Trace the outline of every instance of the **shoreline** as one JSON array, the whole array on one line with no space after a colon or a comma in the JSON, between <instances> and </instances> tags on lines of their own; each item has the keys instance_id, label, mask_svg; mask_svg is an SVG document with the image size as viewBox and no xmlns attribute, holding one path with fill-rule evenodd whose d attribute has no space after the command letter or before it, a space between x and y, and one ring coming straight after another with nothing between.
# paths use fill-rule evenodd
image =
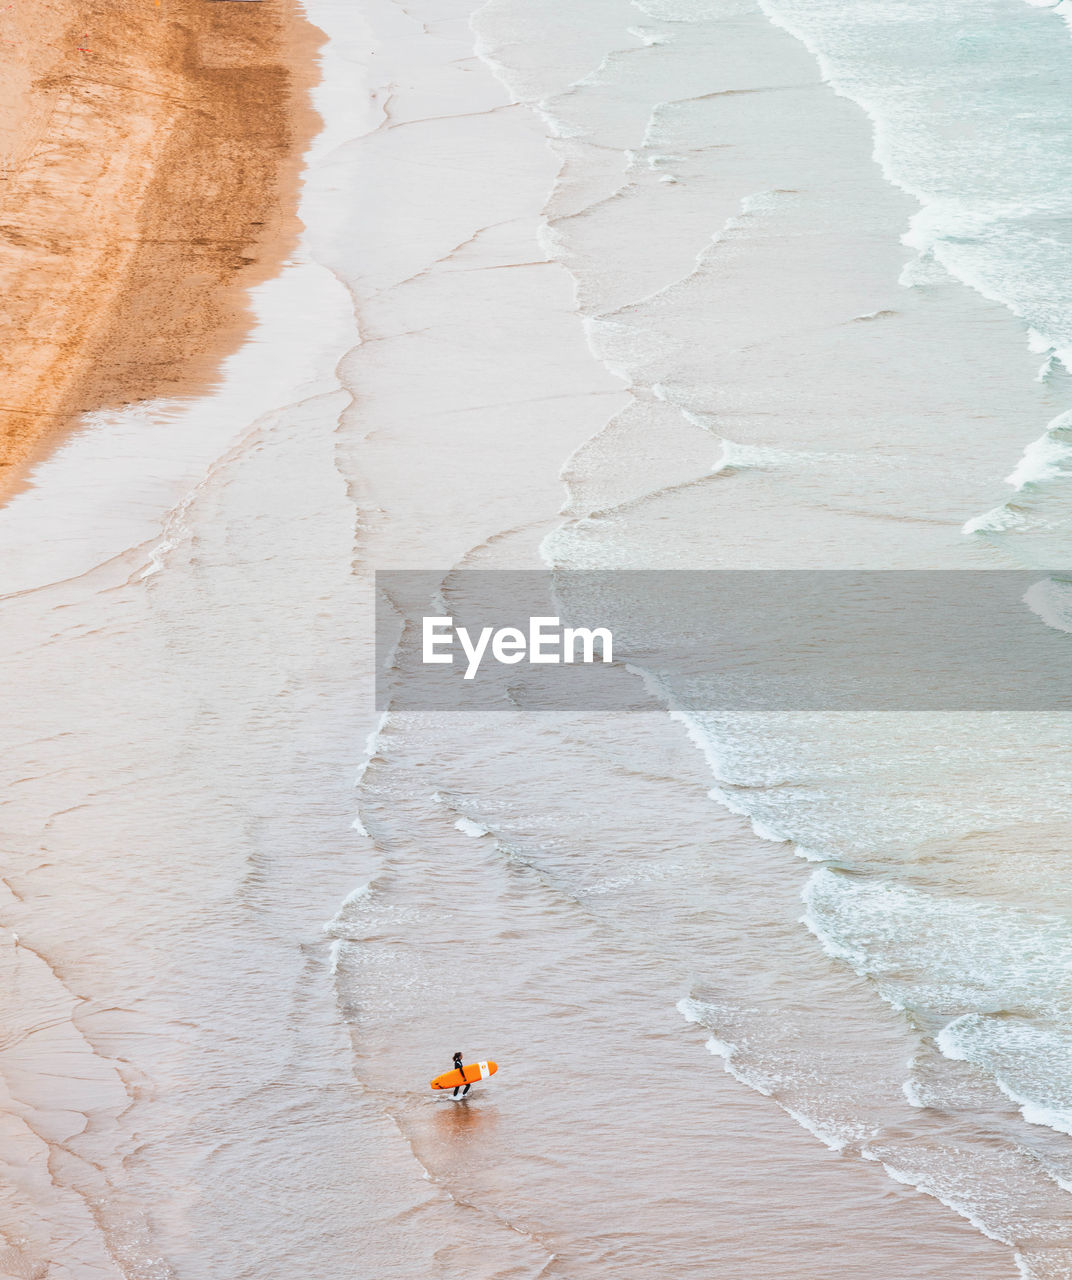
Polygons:
<instances>
[{"instance_id":1,"label":"shoreline","mask_svg":"<svg viewBox=\"0 0 1072 1280\"><path fill-rule=\"evenodd\" d=\"M645 730L494 724L484 734L397 723L373 736L357 797L373 835L353 823L356 744L376 720L352 695L369 686L370 657L359 625L375 563L529 564L544 532L560 524L561 460L594 441L624 393L587 349L570 279L561 264L533 259L554 161L543 125L478 71L461 7L428 25L378 0L366 132L305 180L305 196L333 215L350 192L403 189L411 235L357 199L347 223L309 219L312 263L283 275L319 274L338 298L337 347L301 290L265 308L276 325L242 349L233 399L204 409L214 422L245 431L183 494L147 558L142 543L61 582L46 574L2 604L11 633L8 774L12 899L3 903L11 1001L53 1003L60 1023L16 1022L28 1064L53 1053L43 1091L23 1097L22 1165L49 1169L48 1221L31 1218L15 1262L27 1273L56 1256L119 1280L118 1256L146 1274L283 1275L294 1261L323 1278L351 1275L355 1250L383 1280L488 1269L500 1249L534 1274L708 1275L715 1252L723 1269L867 1277L894 1240L898 1280L959 1262L978 1276L1012 1277L1011 1252L871 1163L833 1153L781 1105L726 1073L673 1005L678 996L757 1003L732 966L780 932L832 1000L848 985L858 1017L849 1048L870 1051L875 1025L897 1069L915 1041L857 979L840 973L798 928L800 865L708 799L712 780L703 758L660 710ZM109 518L108 485L132 522L152 523L152 435L129 432L140 485L127 484L120 443L93 454L88 430L37 490L6 509L28 540L64 509L66 471ZM446 1043L512 1060L486 1104L439 1112L420 1084ZM320 375L265 391L256 375L311 332ZM347 85L366 37L338 0L338 29L325 20ZM668 1184L650 1206L606 1197L626 1166ZM796 964L769 970L760 959L751 976L784 1004L802 1000ZM571 1086L549 1093L526 1063L554 1062ZM667 1055L657 1107L634 1080ZM767 913L747 934L732 907L743 898ZM441 483L463 455L481 460L462 486ZM203 5L256 15L268 5ZM163 430L183 437L195 410ZM345 328L356 302L364 335ZM54 1119L60 1093L70 1124Z\"/></svg>"},{"instance_id":2,"label":"shoreline","mask_svg":"<svg viewBox=\"0 0 1072 1280\"><path fill-rule=\"evenodd\" d=\"M363 1244L389 1276L393 1222L407 1221L406 1247L425 1261L405 1274L434 1274L440 1206L407 1201L407 1170L472 1211L463 1266L521 1274L708 1275L714 1248L732 1272L829 1276L834 1250L841 1273L874 1276L883 1245L902 1228L912 1239L895 1260L898 1276L925 1276L959 1259L977 1276L1013 1276L1013 1254L934 1199L890 1179L876 1162L835 1153L792 1114L810 1077L802 1054L777 1103L723 1071L673 1006L686 990L730 996L741 979L745 1009L775 973L747 963L777 935L794 951L777 997L791 1003L796 970L805 966L836 1012L842 986L853 1050L879 1058L890 1115L902 1117L901 1074L917 1040L856 978L846 978L797 925L804 868L707 799L713 780L703 759L672 720L653 717L649 740L637 744L639 717L621 733L570 722L566 729L491 716L459 737L451 717L385 715L359 774L359 829L373 844L366 873L331 925L340 1003L350 1027L359 1085L400 1131L374 1187L393 1212ZM621 211L620 138L573 141L573 116L553 139L516 84L497 102L487 84L501 48L516 52L528 77L540 51L523 20L493 41L485 27L476 31L483 66L467 76L466 179L444 189L431 165L413 164L441 151L439 131L463 106L447 78L462 56L427 28L376 59L396 130L368 138L364 170L385 182L405 173L413 215L404 257L384 226L371 220L347 262L368 343L346 364L343 376L360 407L361 447L340 451L374 520L364 530L364 563L510 568L529 563L541 534L557 527L561 474L547 483L546 460L557 447L570 481L626 394L594 400L613 376L587 343L574 389L586 392L591 433L538 417L540 453L511 484L497 443L528 443L523 414L541 407L525 394L541 358L560 375L584 338L584 293L558 253L538 268L531 260L550 207ZM500 1061L494 1089L463 1112L397 1082L432 1075L447 1043ZM607 86L616 33L601 20L575 39L588 67L543 60L575 106L572 80ZM510 162L529 175L557 160L548 190L526 192L523 209L485 204L461 217L469 190L494 193L508 130ZM697 213L698 234L646 249L637 296L653 294L652 259L672 282L718 223L706 205ZM710 435L677 428L664 462L676 481L706 474L717 455ZM621 1167L649 1169L660 1194L652 1206L607 1204L606 1185ZM463 442L468 458L496 459L496 468L467 467L464 507L436 480ZM690 176L670 143L684 181L663 186L658 168L647 169L650 199L688 194ZM779 138L780 99L758 94L724 99L760 111ZM654 1057L661 1068L658 1107L647 1107L635 1084ZM744 932L727 906L732 896L760 906L754 932ZM634 436L641 495L652 488L653 452ZM739 1230L739 1215L759 1204L767 1211L761 1240ZM397 372L433 367L441 379L433 407L421 380ZM695 944L668 955L685 922L706 921ZM789 83L819 78L802 53L785 72ZM561 1090L540 1089L539 1072L549 1060L567 1083ZM521 317L507 347L487 316ZM536 300L561 288L571 302L544 314ZM754 21L752 53L772 48L772 31ZM605 476L624 484L632 472L604 454ZM590 532L606 509L601 495L583 508ZM578 174L559 167L569 145L582 154ZM443 85L434 105L405 86ZM732 1168L735 1185L712 1196L712 1180ZM620 290L624 273L603 271L595 283ZM530 92L550 112L555 97L542 82ZM831 1244L819 1224L852 1220ZM693 856L699 894L677 865ZM452 338L456 331L480 335L478 352ZM625 92L642 135L647 116ZM523 295L522 272L541 273ZM603 234L604 246L638 242Z\"/></svg>"},{"instance_id":3,"label":"shoreline","mask_svg":"<svg viewBox=\"0 0 1072 1280\"><path fill-rule=\"evenodd\" d=\"M334 466L336 432L348 399L334 373L339 359L358 341L350 296L309 245L315 210L337 187L331 156L365 123L363 87L350 59L361 38L343 0L305 0L318 26L333 33L313 99L326 123L302 159L299 246L276 275L250 291L255 330L223 363L210 393L89 415L0 512L6 576L0 602L11 661L32 653L33 681L70 727L64 787L84 797L74 849L30 808L10 817L18 836L5 875L0 950L8 979L5 1018L19 1033L0 1055L0 1130L9 1136L0 1262L27 1274L58 1266L117 1280L131 1272L186 1274L209 1252L213 1274L245 1274L251 1252L271 1256L261 1270L278 1273L279 1221L291 1219L300 1237L290 1256L305 1257L318 1238L310 1227L330 1200L338 1223L350 1214L349 1173L336 1185L330 1173L348 1162L355 1124L349 1065L326 982L311 978L321 963L320 926L352 884L335 848L350 820L349 755L361 732L337 713L358 681L341 637L312 662L288 727L261 719L279 695L278 678L305 648L294 632L310 622L326 571L338 592L348 588L355 514ZM100 637L123 635L123 686L101 715L78 702L97 682L82 678ZM62 600L99 618L87 643L53 667L48 617ZM266 1210L245 1190L284 1166L301 1169L307 1199ZM219 708L224 735L213 749L179 711L193 691ZM294 830L274 859L272 824L233 822L267 803ZM295 505L308 521L309 574L290 574ZM39 699L8 721L42 743L51 713ZM37 796L48 783L22 742L8 757ZM94 771L102 779L140 781L96 813ZM201 1194L203 1170L242 1147L241 1166ZM243 632L251 602L273 598L275 626ZM249 553L234 548L270 489L272 520L254 523ZM202 657L189 669L178 634L191 622ZM280 768L279 746L316 743L312 778L304 748ZM276 1126L280 1107L305 1108L305 1127ZM243 566L224 600L205 601L237 564ZM338 1134L324 1173L317 1133ZM270 883L256 889L248 870L271 862ZM250 1070L276 1087L249 1097ZM279 808L281 779L293 779L294 801ZM300 1038L302 1071L292 1075L289 1055ZM224 539L205 565L199 552L218 535ZM104 833L116 819L129 827L118 840ZM189 1224L198 1212L211 1217L205 1232ZM315 787L328 808L305 803ZM56 1013L43 1027L37 1014L46 1006Z\"/></svg>"},{"instance_id":4,"label":"shoreline","mask_svg":"<svg viewBox=\"0 0 1072 1280\"><path fill-rule=\"evenodd\" d=\"M67 24L54 9L14 17L0 49L8 90L0 101L0 281L3 285L0 429L0 505L26 484L28 472L67 436L79 414L166 396L192 397L212 390L222 361L239 347L254 323L248 291L278 274L301 233L296 209L306 151L321 123L308 95L319 78L317 53L325 41L298 0L264 0L259 4L206 4L201 0L163 0L154 8L124 0L118 8L89 0ZM134 94L142 109L136 118L128 110Z\"/></svg>"}]
</instances>

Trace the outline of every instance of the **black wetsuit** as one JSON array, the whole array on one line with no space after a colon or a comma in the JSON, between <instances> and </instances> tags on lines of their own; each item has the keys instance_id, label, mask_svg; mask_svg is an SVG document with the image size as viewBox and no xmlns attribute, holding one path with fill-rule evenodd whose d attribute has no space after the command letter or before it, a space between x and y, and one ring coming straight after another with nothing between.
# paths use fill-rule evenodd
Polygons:
<instances>
[{"instance_id":1,"label":"black wetsuit","mask_svg":"<svg viewBox=\"0 0 1072 1280\"><path fill-rule=\"evenodd\" d=\"M463 1080L465 1079L465 1071L461 1054L456 1054L453 1060L453 1066L462 1072ZM471 1087L469 1082L466 1082L461 1096L465 1096ZM457 1097L459 1092L459 1086L455 1086L453 1092L453 1096Z\"/></svg>"}]
</instances>

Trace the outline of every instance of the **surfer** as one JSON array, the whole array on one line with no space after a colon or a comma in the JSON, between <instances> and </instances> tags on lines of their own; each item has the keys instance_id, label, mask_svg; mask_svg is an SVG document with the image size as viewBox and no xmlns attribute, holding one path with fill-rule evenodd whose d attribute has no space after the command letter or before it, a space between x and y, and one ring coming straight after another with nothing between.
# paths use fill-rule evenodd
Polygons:
<instances>
[{"instance_id":1,"label":"surfer","mask_svg":"<svg viewBox=\"0 0 1072 1280\"><path fill-rule=\"evenodd\" d=\"M462 1061L463 1056L461 1051L456 1051L453 1055L453 1067L461 1072L463 1081L465 1080L465 1069ZM461 1096L465 1096L468 1093L471 1086L469 1082L466 1082ZM453 1092L453 1097L459 1097L459 1086L455 1086Z\"/></svg>"}]
</instances>

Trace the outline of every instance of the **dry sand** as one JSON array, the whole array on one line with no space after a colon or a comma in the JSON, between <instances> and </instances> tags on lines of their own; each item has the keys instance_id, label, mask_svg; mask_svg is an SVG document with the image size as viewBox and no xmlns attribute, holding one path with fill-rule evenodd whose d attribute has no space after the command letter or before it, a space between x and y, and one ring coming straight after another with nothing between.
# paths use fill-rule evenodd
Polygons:
<instances>
[{"instance_id":1,"label":"dry sand","mask_svg":"<svg viewBox=\"0 0 1072 1280\"><path fill-rule=\"evenodd\" d=\"M0 0L0 499L78 413L162 394L203 391L223 355L237 346L248 325L246 290L275 273L296 239L298 224L294 214L302 154L318 123L308 100L322 34L304 19L298 0L263 0L259 4L201 0Z\"/></svg>"}]
</instances>

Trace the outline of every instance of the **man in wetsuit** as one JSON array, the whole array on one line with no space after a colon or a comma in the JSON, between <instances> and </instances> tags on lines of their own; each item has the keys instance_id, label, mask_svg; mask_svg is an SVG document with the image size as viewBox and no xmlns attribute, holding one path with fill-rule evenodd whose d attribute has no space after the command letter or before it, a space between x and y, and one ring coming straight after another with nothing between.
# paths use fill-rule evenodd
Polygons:
<instances>
[{"instance_id":1,"label":"man in wetsuit","mask_svg":"<svg viewBox=\"0 0 1072 1280\"><path fill-rule=\"evenodd\" d=\"M461 1051L456 1051L453 1056L453 1067L461 1071L463 1080L465 1080L465 1069L463 1064ZM471 1086L469 1082L466 1082L461 1094L463 1097L468 1093ZM453 1097L459 1097L459 1086L455 1086L453 1093Z\"/></svg>"}]
</instances>

